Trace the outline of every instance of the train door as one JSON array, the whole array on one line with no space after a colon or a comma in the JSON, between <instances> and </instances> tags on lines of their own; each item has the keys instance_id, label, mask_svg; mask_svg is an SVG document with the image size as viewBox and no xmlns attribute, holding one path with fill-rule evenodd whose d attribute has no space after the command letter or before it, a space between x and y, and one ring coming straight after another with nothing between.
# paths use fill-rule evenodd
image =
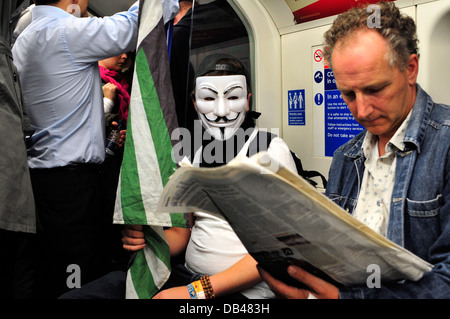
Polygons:
<instances>
[{"instance_id":1,"label":"train door","mask_svg":"<svg viewBox=\"0 0 450 319\"><path fill-rule=\"evenodd\" d=\"M249 37L246 29L235 11L226 0L198 0L193 2L180 21L176 22L173 28L170 59L173 89L175 98L179 125L193 131L194 120L198 118L190 97L197 68L201 62L206 56L216 53L226 53L241 59L248 69L251 70L251 64L249 42Z\"/></svg>"}]
</instances>

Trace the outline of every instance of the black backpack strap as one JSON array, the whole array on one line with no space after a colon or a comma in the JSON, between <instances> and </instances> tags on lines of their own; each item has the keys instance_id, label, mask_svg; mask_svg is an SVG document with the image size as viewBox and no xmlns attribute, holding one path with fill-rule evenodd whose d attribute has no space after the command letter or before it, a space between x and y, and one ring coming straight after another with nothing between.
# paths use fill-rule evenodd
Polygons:
<instances>
[{"instance_id":1,"label":"black backpack strap","mask_svg":"<svg viewBox=\"0 0 450 319\"><path fill-rule=\"evenodd\" d=\"M262 131L258 130L256 137L251 142L248 147L247 156L250 157L260 152L267 151L272 139L278 136L274 134L266 131Z\"/></svg>"},{"instance_id":2,"label":"black backpack strap","mask_svg":"<svg viewBox=\"0 0 450 319\"><path fill-rule=\"evenodd\" d=\"M312 185L317 188L317 182L316 182L310 178L315 177L320 177L322 181L323 187L324 188L328 187L327 186L327 181L326 179L320 172L316 171L310 171L304 170L300 159L295 153L291 151L291 154L296 166L298 174L304 178L306 180Z\"/></svg>"},{"instance_id":3,"label":"black backpack strap","mask_svg":"<svg viewBox=\"0 0 450 319\"><path fill-rule=\"evenodd\" d=\"M248 151L246 156L251 156L259 152L265 151L269 148L270 142L278 135L265 131L258 131L258 132L254 140L250 143ZM320 172L316 171L312 171L304 170L300 158L291 150L291 155L293 159L296 166L297 172L302 177L315 187L317 186L317 182L316 182L310 178L316 177L320 177L322 181L323 187L326 188L327 184L327 180Z\"/></svg>"}]
</instances>

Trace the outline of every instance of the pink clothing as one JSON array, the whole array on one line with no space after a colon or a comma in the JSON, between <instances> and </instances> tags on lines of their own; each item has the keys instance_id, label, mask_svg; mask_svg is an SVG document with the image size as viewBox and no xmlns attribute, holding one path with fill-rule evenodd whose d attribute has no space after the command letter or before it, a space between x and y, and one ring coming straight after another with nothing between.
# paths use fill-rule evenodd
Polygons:
<instances>
[{"instance_id":1,"label":"pink clothing","mask_svg":"<svg viewBox=\"0 0 450 319\"><path fill-rule=\"evenodd\" d=\"M125 124L127 121L129 109L130 95L128 91L130 86L127 82L126 78L122 74L118 72L113 70L107 69L99 65L102 80L108 83L109 82L113 84L117 87L117 95L120 102L118 115L120 120L122 120Z\"/></svg>"}]
</instances>

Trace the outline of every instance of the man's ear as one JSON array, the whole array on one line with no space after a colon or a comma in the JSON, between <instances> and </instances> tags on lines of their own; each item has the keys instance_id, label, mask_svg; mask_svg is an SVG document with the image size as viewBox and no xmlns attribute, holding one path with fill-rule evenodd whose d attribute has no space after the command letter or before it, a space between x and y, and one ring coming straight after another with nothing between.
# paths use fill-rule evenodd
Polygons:
<instances>
[{"instance_id":1,"label":"man's ear","mask_svg":"<svg viewBox=\"0 0 450 319\"><path fill-rule=\"evenodd\" d=\"M409 58L408 62L406 66L406 69L408 73L408 84L411 86L415 85L417 79L419 68L419 59L417 54L411 54Z\"/></svg>"},{"instance_id":2,"label":"man's ear","mask_svg":"<svg viewBox=\"0 0 450 319\"><path fill-rule=\"evenodd\" d=\"M250 93L248 93L247 102L246 112L248 112L250 108L251 96L253 95Z\"/></svg>"}]
</instances>

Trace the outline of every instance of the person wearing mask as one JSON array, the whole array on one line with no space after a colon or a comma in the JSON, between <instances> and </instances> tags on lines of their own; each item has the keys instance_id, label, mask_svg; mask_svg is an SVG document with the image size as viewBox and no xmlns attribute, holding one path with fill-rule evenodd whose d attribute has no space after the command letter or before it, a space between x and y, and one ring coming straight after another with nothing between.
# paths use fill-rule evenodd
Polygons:
<instances>
[{"instance_id":1,"label":"person wearing mask","mask_svg":"<svg viewBox=\"0 0 450 319\"><path fill-rule=\"evenodd\" d=\"M251 97L249 79L244 64L233 56L219 53L208 56L202 61L196 73L196 82L192 96L193 102L202 126L202 144L189 156L193 165L203 167L214 167L226 164L239 154L249 156L265 150L283 166L296 171L295 162L287 145L282 139L267 132L259 130L255 125L255 112L250 110ZM273 298L274 296L261 280L256 267L256 262L249 254L223 216L209 213L196 212L192 214L193 229L171 228L165 231L173 256L185 251L184 262L176 266L169 281L154 298L156 299L191 298L189 292L191 282L202 282L204 291L210 286L210 292L205 298L219 297L232 298ZM133 250L141 248L143 236L140 226L125 226L124 247Z\"/></svg>"},{"instance_id":2,"label":"person wearing mask","mask_svg":"<svg viewBox=\"0 0 450 319\"><path fill-rule=\"evenodd\" d=\"M226 54L209 55L200 65L196 75L196 85L192 95L193 101L200 120L195 127L201 131L203 137L201 145L191 154L188 146L183 156L190 157L193 165L203 167L222 166L239 154L246 156L265 150L283 166L295 171L296 166L290 150L281 138L258 129L255 125L255 112L250 111L251 99L249 80L244 64L234 57ZM242 299L271 298L275 297L266 284L262 283L256 267L256 262L249 254L223 216L199 212L191 214L192 228L173 227L164 231L170 248L173 266L171 276L154 299L175 299L190 298L189 288L192 282L204 282L205 288L211 286L204 298L220 297ZM109 299L124 298L126 285L126 271L114 271L80 289L69 292L60 297L64 299ZM142 249L146 245L142 225L125 225L123 235L124 248L132 252Z\"/></svg>"}]
</instances>

